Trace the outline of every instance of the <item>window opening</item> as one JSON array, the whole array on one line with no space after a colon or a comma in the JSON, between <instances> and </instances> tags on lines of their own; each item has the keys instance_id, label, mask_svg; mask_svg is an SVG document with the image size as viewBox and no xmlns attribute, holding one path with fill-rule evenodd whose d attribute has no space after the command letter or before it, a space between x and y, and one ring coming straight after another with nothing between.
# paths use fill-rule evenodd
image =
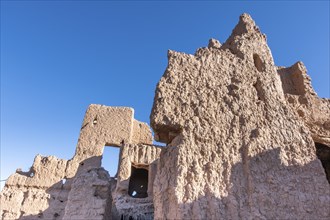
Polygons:
<instances>
[{"instance_id":1,"label":"window opening","mask_svg":"<svg viewBox=\"0 0 330 220\"><path fill-rule=\"evenodd\" d=\"M128 193L131 197L136 198L144 198L148 197L147 190L148 192L148 169L144 168L139 168L132 166L131 169L131 176L129 182L129 188Z\"/></svg>"},{"instance_id":2,"label":"window opening","mask_svg":"<svg viewBox=\"0 0 330 220\"><path fill-rule=\"evenodd\" d=\"M155 141L157 140L153 140L153 145L162 146L162 147L166 147L166 143ZM155 134L152 130L152 136L155 137Z\"/></svg>"},{"instance_id":3,"label":"window opening","mask_svg":"<svg viewBox=\"0 0 330 220\"><path fill-rule=\"evenodd\" d=\"M160 142L158 142L154 140L153 142L153 146L154 145L162 147L166 147L166 143Z\"/></svg>"},{"instance_id":4,"label":"window opening","mask_svg":"<svg viewBox=\"0 0 330 220\"><path fill-rule=\"evenodd\" d=\"M104 149L102 159L102 167L106 170L107 170L111 178L112 177L116 177L118 169L119 161L120 148L115 146L105 146Z\"/></svg>"},{"instance_id":5,"label":"window opening","mask_svg":"<svg viewBox=\"0 0 330 220\"><path fill-rule=\"evenodd\" d=\"M315 142L316 152L316 154L318 158L321 162L326 174L327 179L330 185L330 146L327 146L327 145Z\"/></svg>"}]
</instances>

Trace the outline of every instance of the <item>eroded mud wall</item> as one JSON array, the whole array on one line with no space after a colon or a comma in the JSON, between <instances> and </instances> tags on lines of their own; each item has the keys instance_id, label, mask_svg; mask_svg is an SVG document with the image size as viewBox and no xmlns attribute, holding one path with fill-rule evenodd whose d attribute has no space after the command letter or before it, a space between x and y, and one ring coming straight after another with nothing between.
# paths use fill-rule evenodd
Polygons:
<instances>
[{"instance_id":1,"label":"eroded mud wall","mask_svg":"<svg viewBox=\"0 0 330 220\"><path fill-rule=\"evenodd\" d=\"M209 48L199 48L194 56L172 51L168 52L168 66L157 87L151 117L151 125L158 140L169 143L167 148L162 151L158 165L158 169L154 187L155 218L184 219L188 218L199 219L253 219L257 218L270 219L322 219L330 217L329 203L330 199L329 185L320 161L316 156L315 148L311 133L304 123L288 104L285 98L280 77L267 44L266 39L249 15L243 14L228 40L222 45L214 40L210 41Z\"/></svg>"}]
</instances>

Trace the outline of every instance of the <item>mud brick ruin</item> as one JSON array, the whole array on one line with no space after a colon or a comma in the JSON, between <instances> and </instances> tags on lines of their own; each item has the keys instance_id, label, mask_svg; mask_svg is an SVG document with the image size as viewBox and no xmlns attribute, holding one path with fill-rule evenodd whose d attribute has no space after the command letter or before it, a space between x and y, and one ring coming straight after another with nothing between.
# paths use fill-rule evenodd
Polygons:
<instances>
[{"instance_id":1,"label":"mud brick ruin","mask_svg":"<svg viewBox=\"0 0 330 220\"><path fill-rule=\"evenodd\" d=\"M289 67L279 67L275 65L265 38L249 15L243 14L228 40L222 44L211 38L208 47L200 48L192 55L168 50L168 65L157 86L150 121L155 140L166 143L166 147L154 146L152 133L147 124L134 120L134 109L123 107L110 107L99 105L89 105L83 122L75 154L69 161L51 156L45 157L37 155L30 170L25 172L19 170L9 177L1 193L1 210L0 215L2 219L186 219L330 219L330 99L320 99L311 86L311 80L303 63L298 62ZM120 150L119 166L117 176L112 177L101 167L101 163L104 146L117 146Z\"/></svg>"}]
</instances>

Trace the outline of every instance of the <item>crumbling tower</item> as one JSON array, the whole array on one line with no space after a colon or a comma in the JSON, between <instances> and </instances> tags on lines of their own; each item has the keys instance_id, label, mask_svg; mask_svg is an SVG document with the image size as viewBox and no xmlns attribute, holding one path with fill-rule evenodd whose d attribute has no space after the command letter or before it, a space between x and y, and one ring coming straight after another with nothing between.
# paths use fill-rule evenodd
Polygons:
<instances>
[{"instance_id":1,"label":"crumbling tower","mask_svg":"<svg viewBox=\"0 0 330 220\"><path fill-rule=\"evenodd\" d=\"M275 65L265 37L248 14L243 14L228 40L222 45L213 39L207 48L201 48L193 55L168 51L168 65L163 76L157 86L151 117L151 125L155 132L155 138L168 144L160 156L154 190L155 219L161 219L321 219L330 218L330 189L321 162L317 158L313 137L329 147L329 137L330 107L329 100L320 100L311 89L305 69L301 63L289 68L279 68ZM298 108L298 102L303 105Z\"/></svg>"}]
</instances>

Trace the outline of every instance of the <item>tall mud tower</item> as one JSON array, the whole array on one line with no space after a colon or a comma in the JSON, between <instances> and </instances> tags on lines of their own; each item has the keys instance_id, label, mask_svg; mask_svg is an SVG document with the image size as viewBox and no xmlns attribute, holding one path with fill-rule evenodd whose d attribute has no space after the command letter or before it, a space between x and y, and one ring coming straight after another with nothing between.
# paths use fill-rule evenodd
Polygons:
<instances>
[{"instance_id":1,"label":"tall mud tower","mask_svg":"<svg viewBox=\"0 0 330 220\"><path fill-rule=\"evenodd\" d=\"M161 152L154 188L155 219L326 219L330 218L330 188L320 161L316 157L315 140L321 140L329 147L330 139L330 100L319 99L313 91L302 63L298 63L289 68L276 67L264 36L249 15L243 14L228 40L222 46L217 40L211 40L207 48L198 49L195 56L172 51L168 52L168 66L157 87L151 117L151 125L155 132L155 139L168 144ZM316 105L318 115L308 107L311 103Z\"/></svg>"}]
</instances>

